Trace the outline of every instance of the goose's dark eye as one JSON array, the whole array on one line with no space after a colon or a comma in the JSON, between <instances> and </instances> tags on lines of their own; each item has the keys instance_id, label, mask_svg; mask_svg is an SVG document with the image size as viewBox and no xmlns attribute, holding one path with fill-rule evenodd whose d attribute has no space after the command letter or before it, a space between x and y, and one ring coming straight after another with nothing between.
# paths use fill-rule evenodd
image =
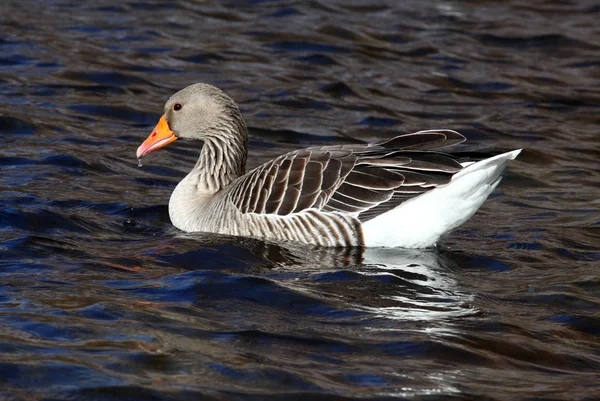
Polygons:
<instances>
[{"instance_id":1,"label":"goose's dark eye","mask_svg":"<svg viewBox=\"0 0 600 401\"><path fill-rule=\"evenodd\" d=\"M175 111L179 111L182 107L182 105L178 103L176 103L175 105L174 103L173 110Z\"/></svg>"}]
</instances>

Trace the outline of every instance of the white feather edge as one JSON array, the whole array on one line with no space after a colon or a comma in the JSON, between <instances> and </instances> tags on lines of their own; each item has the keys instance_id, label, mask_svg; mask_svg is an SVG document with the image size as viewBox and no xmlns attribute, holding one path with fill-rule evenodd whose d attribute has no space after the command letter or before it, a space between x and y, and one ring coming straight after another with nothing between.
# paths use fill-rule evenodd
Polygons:
<instances>
[{"instance_id":1,"label":"white feather edge","mask_svg":"<svg viewBox=\"0 0 600 401\"><path fill-rule=\"evenodd\" d=\"M365 247L389 247L422 248L434 246L441 235L459 226L473 216L501 180L500 176L509 162L517 157L522 150L520 149L505 153L468 165L453 177L450 183L440 187L404 202L397 207L363 224Z\"/></svg>"}]
</instances>

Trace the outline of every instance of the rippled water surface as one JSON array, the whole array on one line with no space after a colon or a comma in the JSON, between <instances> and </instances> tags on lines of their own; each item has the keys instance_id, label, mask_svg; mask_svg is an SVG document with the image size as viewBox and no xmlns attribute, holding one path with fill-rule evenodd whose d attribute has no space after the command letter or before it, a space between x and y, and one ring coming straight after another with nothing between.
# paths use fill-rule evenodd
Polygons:
<instances>
[{"instance_id":1,"label":"rippled water surface","mask_svg":"<svg viewBox=\"0 0 600 401\"><path fill-rule=\"evenodd\" d=\"M17 400L284 400L414 399L419 400L594 400L600 395L600 10L595 1L402 1L330 1L284 2L3 0L0 6L0 399ZM199 148L179 142L145 159L143 168L136 167L135 150L158 120L165 100L173 92L198 80L220 86L238 102L251 130L250 166L254 166L281 152L311 145L379 140L401 132L450 127L467 135L466 151L526 149L509 167L503 182L475 217L441 241L437 250L325 251L230 237L181 234L170 225L166 206L173 187L194 164Z\"/></svg>"}]
</instances>

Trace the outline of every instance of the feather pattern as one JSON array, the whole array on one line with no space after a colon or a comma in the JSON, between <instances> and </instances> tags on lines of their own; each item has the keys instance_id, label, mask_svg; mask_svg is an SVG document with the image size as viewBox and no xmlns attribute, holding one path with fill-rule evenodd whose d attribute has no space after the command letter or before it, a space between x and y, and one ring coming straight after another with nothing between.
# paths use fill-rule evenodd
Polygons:
<instances>
[{"instance_id":1,"label":"feather pattern","mask_svg":"<svg viewBox=\"0 0 600 401\"><path fill-rule=\"evenodd\" d=\"M453 131L441 130L399 136L379 144L363 144L314 147L291 152L261 166L235 181L224 195L241 213L268 214L284 216L310 209L320 210L330 213L347 213L361 221L367 217L372 218L398 205L401 199L407 199L424 192L435 186L447 184L454 173L461 170L462 166L448 154L428 150L461 142L465 138ZM404 196L396 196L394 202L387 203L395 194ZM274 179L266 179L270 172ZM397 148L411 149L405 151Z\"/></svg>"}]
</instances>

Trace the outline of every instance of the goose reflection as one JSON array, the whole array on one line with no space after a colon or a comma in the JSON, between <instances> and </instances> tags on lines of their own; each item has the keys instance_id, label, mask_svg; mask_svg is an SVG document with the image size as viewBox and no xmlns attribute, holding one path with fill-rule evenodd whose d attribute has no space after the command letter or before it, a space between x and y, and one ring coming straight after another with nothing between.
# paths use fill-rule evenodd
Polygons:
<instances>
[{"instance_id":1,"label":"goose reflection","mask_svg":"<svg viewBox=\"0 0 600 401\"><path fill-rule=\"evenodd\" d=\"M473 307L473 295L461 289L458 270L464 260L462 255L436 249L360 248L334 248L312 247L301 244L265 242L257 239L198 233L182 233L176 235L168 246L171 250L164 259L169 263L188 270L204 269L216 259L221 260L215 268L227 269L228 273L256 276L270 280L279 286L311 298L325 302L341 310L351 310L365 313L371 318L401 319L407 321L434 320L479 314L478 310Z\"/></svg>"}]
</instances>

